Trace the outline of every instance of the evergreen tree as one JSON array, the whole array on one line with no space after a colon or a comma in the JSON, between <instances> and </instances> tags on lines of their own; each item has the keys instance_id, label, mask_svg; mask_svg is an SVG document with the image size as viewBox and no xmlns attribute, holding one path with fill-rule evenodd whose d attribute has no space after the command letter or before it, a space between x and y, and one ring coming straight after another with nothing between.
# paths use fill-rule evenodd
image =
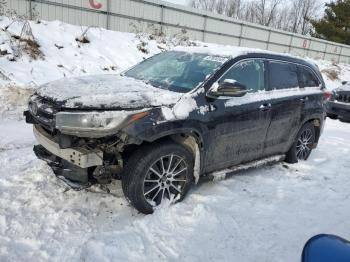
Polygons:
<instances>
[{"instance_id":1,"label":"evergreen tree","mask_svg":"<svg viewBox=\"0 0 350 262\"><path fill-rule=\"evenodd\" d=\"M325 14L323 18L317 21L311 21L314 27L315 31L313 34L316 37L328 40L345 44L350 44L350 0L338 0L326 4Z\"/></svg>"}]
</instances>

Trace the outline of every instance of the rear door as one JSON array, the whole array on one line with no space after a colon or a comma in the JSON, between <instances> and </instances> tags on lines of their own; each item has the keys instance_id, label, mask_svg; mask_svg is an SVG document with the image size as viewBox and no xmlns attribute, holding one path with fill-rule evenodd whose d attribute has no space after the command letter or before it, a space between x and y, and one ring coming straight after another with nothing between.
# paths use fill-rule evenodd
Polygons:
<instances>
[{"instance_id":1,"label":"rear door","mask_svg":"<svg viewBox=\"0 0 350 262\"><path fill-rule=\"evenodd\" d=\"M301 88L301 92L303 95L301 98L302 105L301 106L301 115L302 123L308 117L312 116L316 114L323 115L323 94L321 90L321 81L317 77L313 70L306 66L300 65L298 67L300 83Z\"/></svg>"},{"instance_id":2,"label":"rear door","mask_svg":"<svg viewBox=\"0 0 350 262\"><path fill-rule=\"evenodd\" d=\"M299 129L299 124L301 120L302 101L303 97L299 89L298 68L296 64L282 61L269 61L268 71L269 69L269 82L268 86L271 106L271 123L268 129L265 143L264 152L265 156L283 153L286 152L291 140L291 136Z\"/></svg>"},{"instance_id":3,"label":"rear door","mask_svg":"<svg viewBox=\"0 0 350 262\"><path fill-rule=\"evenodd\" d=\"M208 106L212 109L209 113L208 133L206 135L206 154L204 164L206 172L210 172L255 159L260 158L263 151L264 143L268 126L270 122L270 113L268 104L259 93L265 90L266 68L266 62L262 59L255 59L251 58L237 63L232 67L220 78L219 82L229 79L238 81L246 86L249 91L244 97L222 97L208 102Z\"/></svg>"}]
</instances>

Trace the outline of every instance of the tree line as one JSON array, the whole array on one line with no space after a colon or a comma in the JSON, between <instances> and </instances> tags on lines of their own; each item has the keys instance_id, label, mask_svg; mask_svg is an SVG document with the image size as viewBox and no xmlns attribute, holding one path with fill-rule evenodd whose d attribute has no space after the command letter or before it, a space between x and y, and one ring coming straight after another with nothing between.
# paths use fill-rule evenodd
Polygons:
<instances>
[{"instance_id":1,"label":"tree line","mask_svg":"<svg viewBox=\"0 0 350 262\"><path fill-rule=\"evenodd\" d=\"M318 0L190 0L189 5L195 8L210 11L240 20L258 24L282 30L305 35L309 35L328 40L346 44L350 44L350 0L335 0L328 3L324 4Z\"/></svg>"}]
</instances>

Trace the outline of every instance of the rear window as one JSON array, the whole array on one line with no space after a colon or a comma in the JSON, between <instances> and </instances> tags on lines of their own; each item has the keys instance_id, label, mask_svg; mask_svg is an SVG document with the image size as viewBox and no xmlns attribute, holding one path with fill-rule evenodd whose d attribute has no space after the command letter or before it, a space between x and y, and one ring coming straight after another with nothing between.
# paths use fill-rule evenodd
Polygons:
<instances>
[{"instance_id":1,"label":"rear window","mask_svg":"<svg viewBox=\"0 0 350 262\"><path fill-rule=\"evenodd\" d=\"M269 69L270 89L281 89L294 88L299 87L297 69L296 65L290 63L274 62L269 62Z\"/></svg>"},{"instance_id":2,"label":"rear window","mask_svg":"<svg viewBox=\"0 0 350 262\"><path fill-rule=\"evenodd\" d=\"M311 72L308 68L301 66L299 66L299 71L300 81L301 87L316 87L320 86L320 83L315 74Z\"/></svg>"}]
</instances>

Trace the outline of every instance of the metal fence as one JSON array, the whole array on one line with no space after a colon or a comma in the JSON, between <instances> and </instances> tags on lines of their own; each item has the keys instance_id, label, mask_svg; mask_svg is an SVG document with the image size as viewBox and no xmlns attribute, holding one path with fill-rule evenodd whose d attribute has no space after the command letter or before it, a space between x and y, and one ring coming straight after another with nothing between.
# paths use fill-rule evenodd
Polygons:
<instances>
[{"instance_id":1,"label":"metal fence","mask_svg":"<svg viewBox=\"0 0 350 262\"><path fill-rule=\"evenodd\" d=\"M233 19L217 14L155 0L36 0L8 0L9 8L16 10L20 14L26 14L30 17L37 16L45 20L59 20L69 23L78 25L103 27L107 29L118 31L131 32L137 27L144 31L151 27L169 35L177 34L185 28L190 39L208 42L258 48L284 53L290 53L300 56L341 62L350 63L350 46L340 44L306 36L291 33Z\"/></svg>"}]
</instances>

